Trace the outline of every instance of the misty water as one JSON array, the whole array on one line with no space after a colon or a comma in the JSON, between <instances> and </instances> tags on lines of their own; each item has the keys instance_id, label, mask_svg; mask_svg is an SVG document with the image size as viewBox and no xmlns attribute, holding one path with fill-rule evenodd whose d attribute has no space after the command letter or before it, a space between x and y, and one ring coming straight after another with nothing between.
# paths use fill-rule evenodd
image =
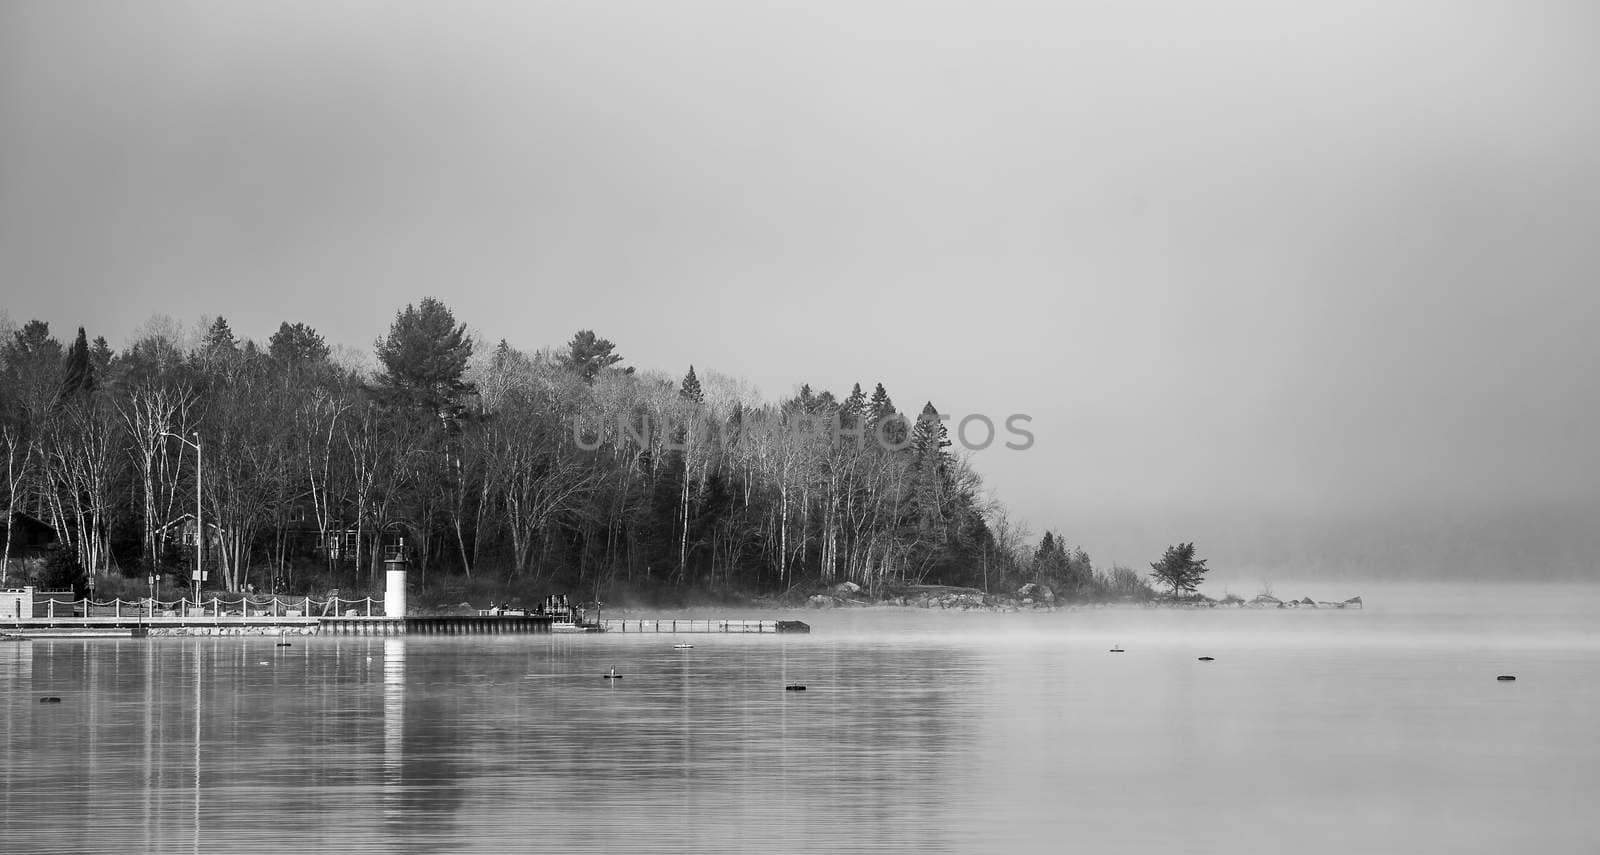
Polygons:
<instances>
[{"instance_id":1,"label":"misty water","mask_svg":"<svg viewBox=\"0 0 1600 855\"><path fill-rule=\"evenodd\" d=\"M214 638L58 640L0 643L0 723L7 751L0 769L0 850L8 852L831 852L1349 852L1588 852L1599 834L1600 742L1592 737L1600 683L1599 592L1581 587L1374 588L1364 586L1365 611L1168 611L1109 609L1040 614L949 613L878 609L776 615L810 621L809 636L644 635L399 638Z\"/></svg>"}]
</instances>

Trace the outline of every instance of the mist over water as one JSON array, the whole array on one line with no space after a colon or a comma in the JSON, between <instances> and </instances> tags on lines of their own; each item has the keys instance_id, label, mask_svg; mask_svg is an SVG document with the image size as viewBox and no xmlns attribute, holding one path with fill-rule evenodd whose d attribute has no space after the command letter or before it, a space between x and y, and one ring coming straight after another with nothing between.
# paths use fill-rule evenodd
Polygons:
<instances>
[{"instance_id":1,"label":"mist over water","mask_svg":"<svg viewBox=\"0 0 1600 855\"><path fill-rule=\"evenodd\" d=\"M1390 586L1363 591L1364 611L1092 609L1052 614L947 613L882 608L802 613L814 632L796 636L640 635L445 638L308 638L278 649L271 639L48 640L0 645L0 727L11 753L0 771L0 831L12 852L328 852L650 851L1015 852L1283 852L1413 851L1418 852L1589 851L1600 824L1586 808L1599 794L1600 749L1589 736L1600 684L1599 589L1577 586Z\"/></svg>"}]
</instances>

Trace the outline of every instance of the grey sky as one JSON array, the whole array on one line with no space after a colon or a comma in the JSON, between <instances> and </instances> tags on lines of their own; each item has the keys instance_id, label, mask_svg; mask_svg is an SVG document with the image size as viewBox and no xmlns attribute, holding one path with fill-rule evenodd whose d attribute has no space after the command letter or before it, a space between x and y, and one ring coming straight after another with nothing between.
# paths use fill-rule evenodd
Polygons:
<instances>
[{"instance_id":1,"label":"grey sky","mask_svg":"<svg viewBox=\"0 0 1600 855\"><path fill-rule=\"evenodd\" d=\"M1167 541L1195 539L1217 564L1271 564L1321 543L1356 567L1415 522L1432 539L1454 529L1530 564L1570 562L1597 509L1595 422L1600 396L1589 332L1600 300L1600 7L1589 3L1020 3L1014 2L108 3L0 2L0 308L121 341L151 313L226 315L239 333L264 339L282 320L307 320L335 341L366 348L405 302L437 294L482 336L536 349L590 326L615 341L633 364L681 373L690 363L746 377L774 397L805 381L840 393L881 380L908 412L930 397L947 412L1032 413L1038 444L1027 453L983 452L976 461L1000 496L1036 529L1058 526L1100 558L1147 562Z\"/></svg>"}]
</instances>

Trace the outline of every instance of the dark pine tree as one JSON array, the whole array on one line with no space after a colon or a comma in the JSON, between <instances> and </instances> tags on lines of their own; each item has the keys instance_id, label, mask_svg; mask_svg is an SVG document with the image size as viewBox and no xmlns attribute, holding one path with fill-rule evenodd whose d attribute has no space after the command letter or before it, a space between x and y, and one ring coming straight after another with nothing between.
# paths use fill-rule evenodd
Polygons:
<instances>
[{"instance_id":1,"label":"dark pine tree","mask_svg":"<svg viewBox=\"0 0 1600 855\"><path fill-rule=\"evenodd\" d=\"M704 402L704 396L701 384L697 378L693 365L691 365L681 384L679 393L681 398L695 404L700 404Z\"/></svg>"},{"instance_id":2,"label":"dark pine tree","mask_svg":"<svg viewBox=\"0 0 1600 855\"><path fill-rule=\"evenodd\" d=\"M907 426L896 408L882 383L877 383L867 407L867 421L866 428L869 441L880 442L885 448L904 448L907 438Z\"/></svg>"},{"instance_id":3,"label":"dark pine tree","mask_svg":"<svg viewBox=\"0 0 1600 855\"><path fill-rule=\"evenodd\" d=\"M74 341L68 350L65 359L65 370L62 385L62 391L64 398L82 394L89 394L94 390L95 380L85 329L81 326Z\"/></svg>"},{"instance_id":4,"label":"dark pine tree","mask_svg":"<svg viewBox=\"0 0 1600 855\"><path fill-rule=\"evenodd\" d=\"M459 407L459 396L474 389L463 377L474 346L467 336L465 324L457 324L451 310L438 300L428 297L398 313L387 336L376 344L381 369L376 378L379 390L388 400L409 400L419 407L446 413Z\"/></svg>"},{"instance_id":5,"label":"dark pine tree","mask_svg":"<svg viewBox=\"0 0 1600 855\"><path fill-rule=\"evenodd\" d=\"M623 357L615 352L615 344L605 338L599 338L593 330L579 330L568 343L566 351L558 354L557 359L561 365L579 376L587 383L592 384L600 373L622 361ZM633 368L626 368L622 372L632 374Z\"/></svg>"},{"instance_id":6,"label":"dark pine tree","mask_svg":"<svg viewBox=\"0 0 1600 855\"><path fill-rule=\"evenodd\" d=\"M49 364L59 367L63 352L60 343L50 335L48 322L32 319L20 329L13 332L11 341L7 342L4 351L4 362L10 368L20 370L25 367Z\"/></svg>"},{"instance_id":7,"label":"dark pine tree","mask_svg":"<svg viewBox=\"0 0 1600 855\"><path fill-rule=\"evenodd\" d=\"M268 341L268 354L275 361L284 366L297 366L319 364L327 360L331 353L324 339L314 328L299 322L292 324L284 321Z\"/></svg>"},{"instance_id":8,"label":"dark pine tree","mask_svg":"<svg viewBox=\"0 0 1600 855\"><path fill-rule=\"evenodd\" d=\"M850 394L840 406L840 417L841 425L848 428L853 428L861 423L866 414L866 398L859 383L854 383Z\"/></svg>"},{"instance_id":9,"label":"dark pine tree","mask_svg":"<svg viewBox=\"0 0 1600 855\"><path fill-rule=\"evenodd\" d=\"M1033 572L1035 581L1044 582L1051 574L1052 567L1056 553L1055 539L1053 534L1047 530L1036 551L1033 561Z\"/></svg>"},{"instance_id":10,"label":"dark pine tree","mask_svg":"<svg viewBox=\"0 0 1600 855\"><path fill-rule=\"evenodd\" d=\"M878 383L875 388L867 407L867 413L869 424L875 425L884 419L897 413L895 406L882 383Z\"/></svg>"},{"instance_id":11,"label":"dark pine tree","mask_svg":"<svg viewBox=\"0 0 1600 855\"><path fill-rule=\"evenodd\" d=\"M1163 585L1170 586L1174 596L1194 591L1202 581L1208 571L1205 560L1196 560L1194 543L1190 542L1168 547L1160 561L1151 563L1153 572L1149 575Z\"/></svg>"},{"instance_id":12,"label":"dark pine tree","mask_svg":"<svg viewBox=\"0 0 1600 855\"><path fill-rule=\"evenodd\" d=\"M108 374L114 354L104 336L98 336L93 341L89 352L91 365L96 378L103 378Z\"/></svg>"},{"instance_id":13,"label":"dark pine tree","mask_svg":"<svg viewBox=\"0 0 1600 855\"><path fill-rule=\"evenodd\" d=\"M948 463L949 456L945 449L951 445L947 429L943 424L934 405L928 401L912 429L910 448L913 458L911 499L920 541L944 545L950 538L946 509L947 500L952 493Z\"/></svg>"},{"instance_id":14,"label":"dark pine tree","mask_svg":"<svg viewBox=\"0 0 1600 855\"><path fill-rule=\"evenodd\" d=\"M237 340L225 318L219 315L208 330L202 341L200 348L202 354L209 357L213 357L237 352L238 346Z\"/></svg>"},{"instance_id":15,"label":"dark pine tree","mask_svg":"<svg viewBox=\"0 0 1600 855\"><path fill-rule=\"evenodd\" d=\"M913 426L911 447L919 462L923 462L936 466L943 472L948 454L944 450L952 445L948 437L948 430L941 419L939 412L929 400Z\"/></svg>"}]
</instances>

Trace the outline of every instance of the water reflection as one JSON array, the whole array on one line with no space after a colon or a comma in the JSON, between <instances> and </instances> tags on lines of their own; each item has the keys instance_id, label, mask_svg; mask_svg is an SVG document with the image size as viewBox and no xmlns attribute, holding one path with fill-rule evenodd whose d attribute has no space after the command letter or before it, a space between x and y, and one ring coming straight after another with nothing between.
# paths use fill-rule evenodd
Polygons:
<instances>
[{"instance_id":1,"label":"water reflection","mask_svg":"<svg viewBox=\"0 0 1600 855\"><path fill-rule=\"evenodd\" d=\"M399 795L401 784L401 763L403 759L405 686L405 640L398 638L387 638L383 646L384 690L383 695L384 767L384 799L386 820L395 818L400 814Z\"/></svg>"},{"instance_id":2,"label":"water reflection","mask_svg":"<svg viewBox=\"0 0 1600 855\"><path fill-rule=\"evenodd\" d=\"M1565 652L1551 644L1494 650L1465 643L1380 651L1356 638L1339 644L1300 631L1171 633L1172 615L1151 615L1147 625L1115 627L1129 653L1113 657L1091 620L1005 636L1018 622L968 622L958 635L937 615L897 636L844 631L797 637L699 637L693 650L673 650L673 637L297 639L287 648L266 639L57 640L0 646L0 728L7 746L0 772L0 835L5 851L118 852L499 852L541 848L612 851L1050 852L1069 839L1092 851L1277 851L1290 836L1303 851L1338 851L1337 842L1294 835L1305 823L1334 808L1351 834L1427 847L1393 832L1414 816L1430 826L1431 851L1491 851L1533 828L1552 851L1595 830L1576 806L1597 795L1587 712L1600 700L1600 668L1588 646ZM1216 662L1197 663L1190 645L1203 643ZM1495 684L1493 673L1521 673L1518 684ZM600 679L615 664L624 680ZM1429 810L1451 804L1451 820Z\"/></svg>"}]
</instances>

